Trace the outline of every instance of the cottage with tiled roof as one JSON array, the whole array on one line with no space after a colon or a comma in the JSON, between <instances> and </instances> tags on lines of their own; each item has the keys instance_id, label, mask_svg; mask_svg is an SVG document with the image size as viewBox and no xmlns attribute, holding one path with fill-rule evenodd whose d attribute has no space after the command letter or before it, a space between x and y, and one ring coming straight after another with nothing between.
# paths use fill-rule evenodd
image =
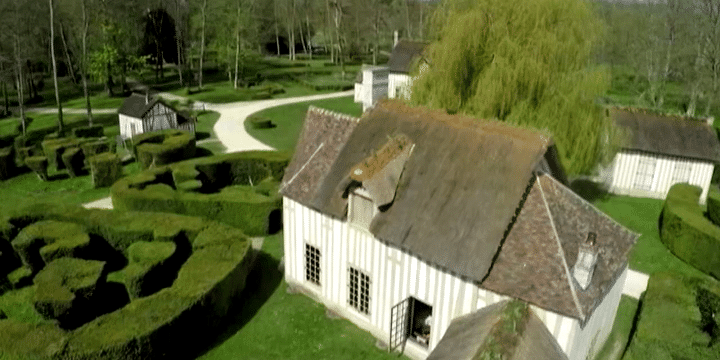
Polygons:
<instances>
[{"instance_id":1,"label":"cottage with tiled roof","mask_svg":"<svg viewBox=\"0 0 720 360\"><path fill-rule=\"evenodd\" d=\"M380 102L359 120L313 108L309 110L293 160L283 178L285 271L286 281L389 344L390 350L401 349L413 359L425 359L438 345L453 320L509 298L525 301L570 360L579 360L595 354L610 332L626 275L628 254L638 236L612 220L568 189L550 136L492 121L484 121L418 108L387 100Z\"/></svg>"},{"instance_id":2,"label":"cottage with tiled roof","mask_svg":"<svg viewBox=\"0 0 720 360\"><path fill-rule=\"evenodd\" d=\"M609 168L601 173L601 180L607 184L611 192L626 195L664 199L671 186L676 183L688 183L702 187L701 202L705 201L711 181L715 165L720 163L720 145L717 134L711 123L705 120L678 116L661 115L642 110L636 110L612 108L608 109L609 115L626 135L628 142L624 148L617 154Z\"/></svg>"},{"instance_id":3,"label":"cottage with tiled roof","mask_svg":"<svg viewBox=\"0 0 720 360\"><path fill-rule=\"evenodd\" d=\"M195 133L195 119L189 115L178 111L161 99L157 97L152 97L147 94L140 94L134 93L123 102L122 107L118 110L119 120L120 134L123 139L126 139L142 133L167 129L176 129L188 131Z\"/></svg>"}]
</instances>

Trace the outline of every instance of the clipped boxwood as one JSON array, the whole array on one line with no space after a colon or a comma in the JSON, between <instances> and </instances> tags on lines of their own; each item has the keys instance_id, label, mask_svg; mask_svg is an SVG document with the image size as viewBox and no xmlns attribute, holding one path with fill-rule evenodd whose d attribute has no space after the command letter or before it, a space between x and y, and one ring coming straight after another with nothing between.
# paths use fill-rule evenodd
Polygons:
<instances>
[{"instance_id":1,"label":"clipped boxwood","mask_svg":"<svg viewBox=\"0 0 720 360\"><path fill-rule=\"evenodd\" d=\"M81 140L72 138L58 138L56 139L50 139L42 141L42 148L45 155L48 159L48 165L59 170L65 168L65 165L62 160L62 154L67 148L79 147L82 142Z\"/></svg>"},{"instance_id":2,"label":"clipped boxwood","mask_svg":"<svg viewBox=\"0 0 720 360\"><path fill-rule=\"evenodd\" d=\"M270 128L274 127L274 125L271 120L271 119L254 115L250 116L248 120L252 127L258 129L263 129Z\"/></svg>"},{"instance_id":3,"label":"clipped boxwood","mask_svg":"<svg viewBox=\"0 0 720 360\"><path fill-rule=\"evenodd\" d=\"M40 271L45 265L53 260L63 257L73 257L83 256L83 251L89 247L90 241L89 236L80 225L73 223L54 221L40 221L24 228L12 241L12 246L21 259L24 266L28 268L34 273Z\"/></svg>"},{"instance_id":4,"label":"clipped boxwood","mask_svg":"<svg viewBox=\"0 0 720 360\"><path fill-rule=\"evenodd\" d=\"M281 207L281 196L276 192L291 155L286 152L258 151L225 154L189 160L163 167L147 170L139 174L121 179L110 189L114 208L121 210L166 212L207 217L242 229L246 234L255 236L267 234L275 223Z\"/></svg>"},{"instance_id":5,"label":"clipped boxwood","mask_svg":"<svg viewBox=\"0 0 720 360\"><path fill-rule=\"evenodd\" d=\"M48 180L48 175L47 171L48 167L48 161L47 157L43 156L33 156L25 158L25 163L41 180L46 181Z\"/></svg>"},{"instance_id":6,"label":"clipped boxwood","mask_svg":"<svg viewBox=\"0 0 720 360\"><path fill-rule=\"evenodd\" d=\"M159 166L168 164L191 158L195 155L195 139L192 133L179 130L171 129L148 133L141 134L133 138L135 157L144 169L154 166Z\"/></svg>"},{"instance_id":7,"label":"clipped boxwood","mask_svg":"<svg viewBox=\"0 0 720 360\"><path fill-rule=\"evenodd\" d=\"M62 161L68 171L68 174L73 178L81 175L82 169L84 165L84 156L79 147L73 147L65 150L62 155Z\"/></svg>"},{"instance_id":8,"label":"clipped boxwood","mask_svg":"<svg viewBox=\"0 0 720 360\"><path fill-rule=\"evenodd\" d=\"M93 187L96 188L111 186L116 180L122 176L122 170L120 158L117 154L106 152L88 158L88 162L90 166Z\"/></svg>"},{"instance_id":9,"label":"clipped boxwood","mask_svg":"<svg viewBox=\"0 0 720 360\"><path fill-rule=\"evenodd\" d=\"M716 186L712 186L709 191L707 197L706 201L708 218L717 226L720 226L720 190Z\"/></svg>"},{"instance_id":10,"label":"clipped boxwood","mask_svg":"<svg viewBox=\"0 0 720 360\"><path fill-rule=\"evenodd\" d=\"M102 125L91 125L87 126L77 127L72 130L73 137L78 138L96 138L104 136L104 129Z\"/></svg>"},{"instance_id":11,"label":"clipped boxwood","mask_svg":"<svg viewBox=\"0 0 720 360\"><path fill-rule=\"evenodd\" d=\"M141 260L152 256L152 249L137 250L136 242L143 241L150 243L172 239L180 250L185 247L188 257L180 266L175 279L170 285L149 296L133 299L116 310L65 331L52 324L35 325L19 324L13 319L0 320L0 354L9 354L15 358L54 359L130 359L183 358L211 342L217 335L218 325L222 324L231 306L238 303L254 258L249 241L239 229L201 218L169 214L108 211L70 206L34 205L14 213L6 223L0 222L0 229L26 226L36 221L49 221L76 222L90 233L103 236L109 244L132 259ZM108 289L101 287L101 276L93 289L92 297L101 296ZM64 311L63 302L59 301L48 309ZM12 231L0 233L0 237L10 236ZM52 279L63 274L55 271ZM107 281L106 286L111 286L114 282Z\"/></svg>"},{"instance_id":12,"label":"clipped boxwood","mask_svg":"<svg viewBox=\"0 0 720 360\"><path fill-rule=\"evenodd\" d=\"M705 217L698 202L702 190L698 187L687 184L677 184L672 186L668 194L661 213L660 236L661 240L674 255L696 268L716 278L720 278L720 228Z\"/></svg>"},{"instance_id":13,"label":"clipped boxwood","mask_svg":"<svg viewBox=\"0 0 720 360\"><path fill-rule=\"evenodd\" d=\"M114 152L112 148L110 140L106 138L99 138L101 139L96 139L85 143L80 146L83 154L86 159L95 155L106 152Z\"/></svg>"},{"instance_id":14,"label":"clipped boxwood","mask_svg":"<svg viewBox=\"0 0 720 360\"><path fill-rule=\"evenodd\" d=\"M0 180L8 179L14 175L16 170L15 161L15 156L12 145L7 147L0 148Z\"/></svg>"},{"instance_id":15,"label":"clipped boxwood","mask_svg":"<svg viewBox=\"0 0 720 360\"><path fill-rule=\"evenodd\" d=\"M133 243L128 249L129 264L119 272L118 277L124 284L131 299L147 296L156 292L170 284L174 278L172 273L177 271L181 262L177 261L179 252L175 243L170 241L160 241L146 242L142 241Z\"/></svg>"}]
</instances>

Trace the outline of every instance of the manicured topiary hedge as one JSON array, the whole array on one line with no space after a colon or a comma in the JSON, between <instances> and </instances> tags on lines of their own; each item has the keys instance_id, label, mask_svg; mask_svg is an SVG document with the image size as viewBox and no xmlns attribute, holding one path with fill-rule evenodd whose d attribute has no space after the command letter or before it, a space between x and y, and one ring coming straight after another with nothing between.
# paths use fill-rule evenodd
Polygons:
<instances>
[{"instance_id":1,"label":"manicured topiary hedge","mask_svg":"<svg viewBox=\"0 0 720 360\"><path fill-rule=\"evenodd\" d=\"M80 146L85 159L89 158L95 155L106 152L114 152L111 141L107 138L102 138L96 139L85 143Z\"/></svg>"},{"instance_id":2,"label":"manicured topiary hedge","mask_svg":"<svg viewBox=\"0 0 720 360\"><path fill-rule=\"evenodd\" d=\"M85 126L74 128L72 131L73 136L77 138L96 138L104 136L104 129L102 125L93 125L89 126Z\"/></svg>"},{"instance_id":3,"label":"manicured topiary hedge","mask_svg":"<svg viewBox=\"0 0 720 360\"><path fill-rule=\"evenodd\" d=\"M623 359L628 360L670 360L675 359L716 360L720 354L720 334L716 330L720 324L720 318L714 317L713 313L720 313L720 287L717 282L684 277L675 274L658 272L652 275L649 280L647 289L642 300L635 332Z\"/></svg>"},{"instance_id":4,"label":"manicured topiary hedge","mask_svg":"<svg viewBox=\"0 0 720 360\"><path fill-rule=\"evenodd\" d=\"M28 157L24 159L25 164L33 171L34 171L39 178L44 181L48 181L48 175L47 171L48 165L48 161L47 157L43 156L31 156L33 157Z\"/></svg>"},{"instance_id":5,"label":"manicured topiary hedge","mask_svg":"<svg viewBox=\"0 0 720 360\"><path fill-rule=\"evenodd\" d=\"M58 138L56 139L51 139L42 141L42 148L45 155L48 159L48 166L58 169L64 169L65 165L62 160L62 154L67 149L80 146L86 140L82 139L68 138Z\"/></svg>"},{"instance_id":6,"label":"manicured topiary hedge","mask_svg":"<svg viewBox=\"0 0 720 360\"><path fill-rule=\"evenodd\" d=\"M717 226L720 226L720 190L715 186L711 186L706 201L708 218Z\"/></svg>"},{"instance_id":7,"label":"manicured topiary hedge","mask_svg":"<svg viewBox=\"0 0 720 360\"><path fill-rule=\"evenodd\" d=\"M274 217L278 216L281 206L281 197L277 191L278 186L291 155L285 152L253 151L226 154L189 160L158 168L147 170L139 174L118 180L111 189L114 208L121 210L144 211L154 211L203 216L232 225L241 229L248 235L259 235L266 234L274 224Z\"/></svg>"},{"instance_id":8,"label":"manicured topiary hedge","mask_svg":"<svg viewBox=\"0 0 720 360\"><path fill-rule=\"evenodd\" d=\"M122 176L122 169L120 159L117 154L107 152L91 156L88 160L90 167L93 187L96 188L111 186L116 180Z\"/></svg>"},{"instance_id":9,"label":"manicured topiary hedge","mask_svg":"<svg viewBox=\"0 0 720 360\"><path fill-rule=\"evenodd\" d=\"M40 221L50 221L78 224L93 237L122 253L132 262L165 263L179 252L186 252L185 261L181 262L174 278L166 287L146 296L130 300L122 289L127 303L92 320L62 331L58 325L25 323L20 319L0 319L0 359L131 359L186 358L213 339L232 304L237 304L253 259L249 241L240 230L220 223L199 218L170 214L122 212L53 205L39 205L27 208L13 215L6 222L0 221L0 243L12 240L27 226ZM36 305L51 318L56 315L67 316L71 314L81 315L73 302L83 299L96 299L85 303L99 306L114 298L123 298L117 294L107 294L119 284L108 275L104 282L104 272L90 271L102 264L107 268L113 266L110 261L103 263L104 259L83 260L65 257L49 263L35 279L36 285L50 286L36 294ZM151 259L156 248L147 245L171 240L175 247L172 255L164 261L158 258Z\"/></svg>"},{"instance_id":10,"label":"manicured topiary hedge","mask_svg":"<svg viewBox=\"0 0 720 360\"><path fill-rule=\"evenodd\" d=\"M72 147L65 150L62 155L62 161L66 168L70 177L75 177L80 176L84 165L84 160L85 158L79 147Z\"/></svg>"},{"instance_id":11,"label":"manicured topiary hedge","mask_svg":"<svg viewBox=\"0 0 720 360\"><path fill-rule=\"evenodd\" d=\"M175 129L141 134L133 138L134 150L137 161L146 169L152 166L159 166L168 164L191 158L195 155L195 139L192 133Z\"/></svg>"},{"instance_id":12,"label":"manicured topiary hedge","mask_svg":"<svg viewBox=\"0 0 720 360\"><path fill-rule=\"evenodd\" d=\"M701 192L701 188L686 184L677 184L672 186L668 194L661 214L660 237L662 241L674 255L698 269L716 278L720 278L720 228L705 217L698 202Z\"/></svg>"},{"instance_id":13,"label":"manicured topiary hedge","mask_svg":"<svg viewBox=\"0 0 720 360\"><path fill-rule=\"evenodd\" d=\"M12 145L7 147L0 148L0 180L8 179L13 176L16 170L15 160L15 156Z\"/></svg>"}]
</instances>

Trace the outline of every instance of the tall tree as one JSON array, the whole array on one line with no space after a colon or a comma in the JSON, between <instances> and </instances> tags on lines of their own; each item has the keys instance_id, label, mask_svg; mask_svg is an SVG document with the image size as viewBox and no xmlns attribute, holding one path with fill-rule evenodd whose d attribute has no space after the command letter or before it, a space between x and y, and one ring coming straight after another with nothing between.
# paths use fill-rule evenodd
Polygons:
<instances>
[{"instance_id":1,"label":"tall tree","mask_svg":"<svg viewBox=\"0 0 720 360\"><path fill-rule=\"evenodd\" d=\"M588 65L593 45L602 28L586 2L578 0L448 0L436 11L434 40L427 52L428 66L416 71L411 93L412 102L472 115L481 118L494 118L518 125L547 130L554 138L562 161L569 173L585 173L591 171L599 160L610 160L612 149L606 142L615 138L612 125L595 103L596 97L605 92L609 84L609 76L605 69Z\"/></svg>"},{"instance_id":2,"label":"tall tree","mask_svg":"<svg viewBox=\"0 0 720 360\"><path fill-rule=\"evenodd\" d=\"M55 96L58 109L58 133L63 135L64 131L64 127L62 105L60 99L57 76L57 66L56 62L54 42L55 42L54 33L54 6L55 8L54 0L49 0L50 28L50 47L51 57L53 69L53 77L55 92Z\"/></svg>"},{"instance_id":3,"label":"tall tree","mask_svg":"<svg viewBox=\"0 0 720 360\"><path fill-rule=\"evenodd\" d=\"M202 0L201 13L201 45L199 63L198 75L198 79L199 89L202 90L203 72L205 49L206 34L207 0Z\"/></svg>"}]
</instances>

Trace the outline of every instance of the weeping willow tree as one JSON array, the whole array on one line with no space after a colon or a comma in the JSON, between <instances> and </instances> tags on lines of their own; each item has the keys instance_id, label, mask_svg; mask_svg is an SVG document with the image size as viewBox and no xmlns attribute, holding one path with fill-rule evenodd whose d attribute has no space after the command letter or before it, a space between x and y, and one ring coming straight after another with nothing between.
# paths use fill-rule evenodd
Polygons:
<instances>
[{"instance_id":1,"label":"weeping willow tree","mask_svg":"<svg viewBox=\"0 0 720 360\"><path fill-rule=\"evenodd\" d=\"M410 102L483 118L494 118L517 125L545 130L553 135L562 162L569 173L588 173L600 162L609 160L617 147L614 127L596 103L596 98L608 89L610 76L607 69L593 65L591 59L593 45L603 28L592 12L589 4L582 0L445 0L433 16L433 38L426 57L429 66L415 73Z\"/></svg>"}]
</instances>

